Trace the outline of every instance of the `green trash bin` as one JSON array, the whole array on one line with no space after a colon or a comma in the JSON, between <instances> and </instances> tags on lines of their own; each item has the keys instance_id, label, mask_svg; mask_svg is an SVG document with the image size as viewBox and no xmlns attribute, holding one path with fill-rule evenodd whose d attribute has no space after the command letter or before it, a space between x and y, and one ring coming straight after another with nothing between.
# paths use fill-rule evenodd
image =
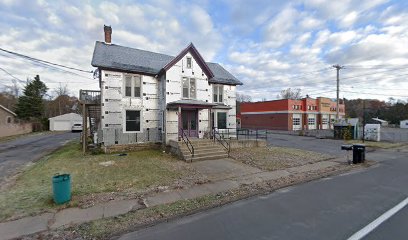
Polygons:
<instances>
[{"instance_id":1,"label":"green trash bin","mask_svg":"<svg viewBox=\"0 0 408 240\"><path fill-rule=\"evenodd\" d=\"M56 175L52 177L53 187L53 198L55 203L58 204L62 204L67 202L70 201L71 197L71 179L70 174L62 174L60 175Z\"/></svg>"}]
</instances>

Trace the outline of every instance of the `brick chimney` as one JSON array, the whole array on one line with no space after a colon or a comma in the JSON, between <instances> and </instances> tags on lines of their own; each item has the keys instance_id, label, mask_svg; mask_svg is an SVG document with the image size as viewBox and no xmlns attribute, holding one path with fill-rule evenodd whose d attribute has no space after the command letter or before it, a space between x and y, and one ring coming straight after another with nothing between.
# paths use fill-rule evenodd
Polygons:
<instances>
[{"instance_id":1,"label":"brick chimney","mask_svg":"<svg viewBox=\"0 0 408 240\"><path fill-rule=\"evenodd\" d=\"M104 25L105 42L107 44L111 44L111 40L112 30L111 26Z\"/></svg>"}]
</instances>

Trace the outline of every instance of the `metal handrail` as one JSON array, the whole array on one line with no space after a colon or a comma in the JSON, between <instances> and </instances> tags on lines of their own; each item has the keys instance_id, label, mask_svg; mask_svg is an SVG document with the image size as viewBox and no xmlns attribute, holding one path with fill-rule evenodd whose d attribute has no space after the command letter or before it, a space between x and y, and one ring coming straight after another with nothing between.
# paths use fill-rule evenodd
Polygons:
<instances>
[{"instance_id":1,"label":"metal handrail","mask_svg":"<svg viewBox=\"0 0 408 240\"><path fill-rule=\"evenodd\" d=\"M216 129L217 128L213 128L213 135L214 143L216 139L225 149L226 149L228 153L228 158L230 155L230 143L227 142L220 134ZM225 142L226 145L225 146L223 142ZM218 133L218 137L217 139L217 135Z\"/></svg>"},{"instance_id":2,"label":"metal handrail","mask_svg":"<svg viewBox=\"0 0 408 240\"><path fill-rule=\"evenodd\" d=\"M180 128L181 132L181 137L183 141L186 145L191 154L191 158L190 161L191 163L194 156L194 147L182 128ZM190 147L191 145L191 149Z\"/></svg>"}]
</instances>

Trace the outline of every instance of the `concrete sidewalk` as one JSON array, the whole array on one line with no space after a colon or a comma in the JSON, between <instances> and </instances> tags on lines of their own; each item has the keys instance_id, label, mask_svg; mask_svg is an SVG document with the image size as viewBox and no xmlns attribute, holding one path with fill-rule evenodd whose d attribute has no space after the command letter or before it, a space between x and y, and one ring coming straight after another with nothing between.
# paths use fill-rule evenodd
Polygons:
<instances>
[{"instance_id":1,"label":"concrete sidewalk","mask_svg":"<svg viewBox=\"0 0 408 240\"><path fill-rule=\"evenodd\" d=\"M324 161L276 171L258 171L242 176L229 178L191 187L187 189L170 190L146 197L143 202L145 206L141 205L137 199L127 200L115 200L105 203L98 204L92 207L84 209L76 208L70 208L64 209L56 213L46 213L32 217L27 217L13 221L0 223L0 240L5 239L11 239L43 231L55 229L59 227L82 223L103 218L116 216L140 209L140 208L157 206L158 205L172 203L181 200L187 200L196 198L210 194L215 194L238 188L243 184L250 184L273 180L288 176L332 167L340 164L338 158L330 161Z\"/></svg>"}]
</instances>

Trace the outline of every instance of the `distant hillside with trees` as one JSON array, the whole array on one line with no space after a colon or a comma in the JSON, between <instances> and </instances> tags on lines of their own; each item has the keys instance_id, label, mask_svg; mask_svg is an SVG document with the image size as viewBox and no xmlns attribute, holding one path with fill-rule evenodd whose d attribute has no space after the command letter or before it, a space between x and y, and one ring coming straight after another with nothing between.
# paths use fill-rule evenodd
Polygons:
<instances>
[{"instance_id":1,"label":"distant hillside with trees","mask_svg":"<svg viewBox=\"0 0 408 240\"><path fill-rule=\"evenodd\" d=\"M363 119L364 105L365 101L365 113L366 121L369 122L373 118L379 118L387 121L391 124L399 124L401 120L408 119L408 102L403 100L398 100L391 98L387 101L382 101L375 99L353 99L351 100L345 99L346 115L347 117L354 118L358 117L361 121Z\"/></svg>"}]
</instances>

